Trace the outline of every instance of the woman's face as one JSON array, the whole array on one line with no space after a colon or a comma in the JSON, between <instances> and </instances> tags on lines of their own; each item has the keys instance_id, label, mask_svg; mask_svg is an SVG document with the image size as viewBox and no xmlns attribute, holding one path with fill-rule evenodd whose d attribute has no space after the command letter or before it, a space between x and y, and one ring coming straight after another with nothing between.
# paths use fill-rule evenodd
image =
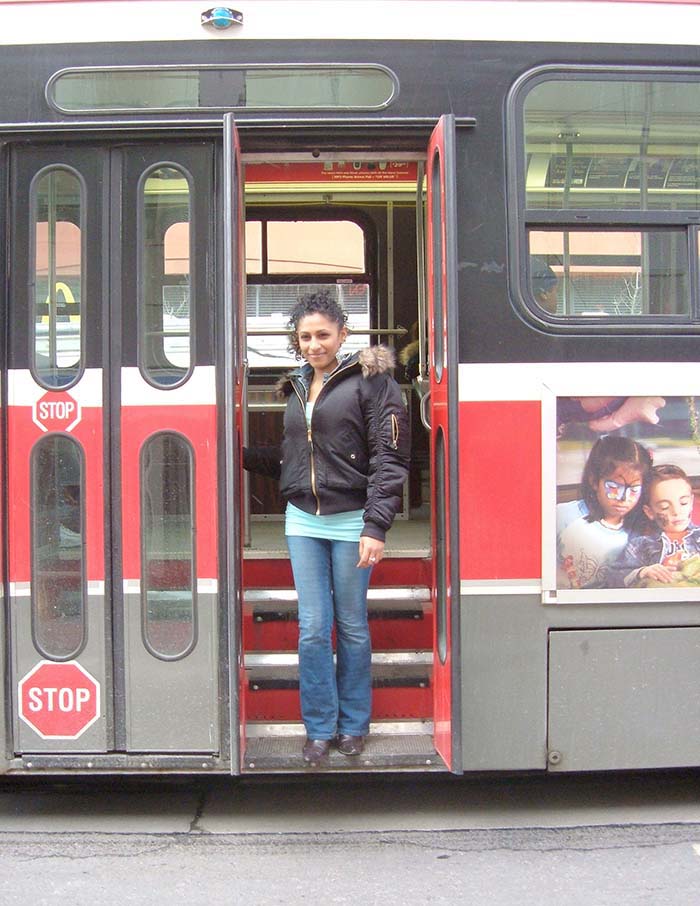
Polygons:
<instances>
[{"instance_id":1,"label":"woman's face","mask_svg":"<svg viewBox=\"0 0 700 906\"><path fill-rule=\"evenodd\" d=\"M297 328L297 337L302 357L316 370L328 372L337 366L337 354L347 335L347 331L321 313L312 313L300 319Z\"/></svg>"},{"instance_id":2,"label":"woman's face","mask_svg":"<svg viewBox=\"0 0 700 906\"><path fill-rule=\"evenodd\" d=\"M614 525L621 524L625 516L636 506L640 499L642 490L642 478L641 471L636 467L629 464L619 464L610 473L593 485L605 521Z\"/></svg>"}]
</instances>

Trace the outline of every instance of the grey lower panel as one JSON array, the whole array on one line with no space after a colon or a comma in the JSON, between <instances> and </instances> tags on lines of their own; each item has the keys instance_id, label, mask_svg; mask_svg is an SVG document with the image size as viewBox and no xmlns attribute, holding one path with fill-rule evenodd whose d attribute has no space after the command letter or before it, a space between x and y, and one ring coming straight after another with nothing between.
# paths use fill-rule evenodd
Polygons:
<instances>
[{"instance_id":1,"label":"grey lower panel","mask_svg":"<svg viewBox=\"0 0 700 906\"><path fill-rule=\"evenodd\" d=\"M543 604L539 595L462 594L461 602L461 728L464 771L578 771L700 765L700 610L696 603L628 604Z\"/></svg>"},{"instance_id":2,"label":"grey lower panel","mask_svg":"<svg viewBox=\"0 0 700 906\"><path fill-rule=\"evenodd\" d=\"M692 766L700 764L700 628L684 628L560 631L550 633L549 722L549 760L552 769L565 771L650 768Z\"/></svg>"},{"instance_id":3,"label":"grey lower panel","mask_svg":"<svg viewBox=\"0 0 700 906\"><path fill-rule=\"evenodd\" d=\"M157 657L145 647L142 631L140 595L125 595L126 697L127 748L131 752L217 752L219 746L217 594L201 594L197 596L198 620L196 643L191 653L177 660L165 660Z\"/></svg>"},{"instance_id":4,"label":"grey lower panel","mask_svg":"<svg viewBox=\"0 0 700 906\"><path fill-rule=\"evenodd\" d=\"M539 599L528 596L463 596L461 617L462 751L464 771L543 770L546 765L547 636Z\"/></svg>"},{"instance_id":5,"label":"grey lower panel","mask_svg":"<svg viewBox=\"0 0 700 906\"><path fill-rule=\"evenodd\" d=\"M77 753L105 752L111 745L111 712L112 706L111 685L108 681L105 638L104 596L100 594L88 594L86 617L86 642L75 661L94 679L98 691L99 705L97 717L77 738L65 739L58 737L45 738L25 719L21 719L18 698L18 688L24 677L45 659L35 646L32 635L31 612L31 599L28 595L10 596L11 629L12 633L12 687L14 751L18 753L29 752ZM51 704L44 698L44 705Z\"/></svg>"}]
</instances>

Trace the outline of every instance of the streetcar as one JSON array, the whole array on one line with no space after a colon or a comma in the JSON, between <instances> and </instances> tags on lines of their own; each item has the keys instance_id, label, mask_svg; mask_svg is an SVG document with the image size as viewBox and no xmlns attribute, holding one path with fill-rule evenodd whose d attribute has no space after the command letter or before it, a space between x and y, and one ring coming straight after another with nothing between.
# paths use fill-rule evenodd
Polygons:
<instances>
[{"instance_id":1,"label":"streetcar","mask_svg":"<svg viewBox=\"0 0 700 906\"><path fill-rule=\"evenodd\" d=\"M241 446L276 442L283 414L274 386L295 363L286 338L287 313L302 293L326 288L347 308L352 349L379 342L392 347L412 429L411 470L383 562L373 571L368 604L373 643L373 714L365 752L352 760L334 751L322 773L583 771L663 768L700 765L700 577L689 545L700 482L700 8L697 3L560 0L335 0L237 0L235 8L185 0L1 0L0 5L0 151L1 469L0 773L11 775L132 774L306 775L298 700L296 600L283 536L282 505L276 485L243 473ZM589 475L595 448L616 437L654 464L679 469L685 519L666 580L650 581L644 564L621 578L596 548L563 555L572 533L558 525L560 514L579 506L577 528L615 534L617 557L636 537L622 518L599 519L578 504L589 486L611 510L645 512L648 533L662 535L649 468Z\"/></svg>"}]
</instances>

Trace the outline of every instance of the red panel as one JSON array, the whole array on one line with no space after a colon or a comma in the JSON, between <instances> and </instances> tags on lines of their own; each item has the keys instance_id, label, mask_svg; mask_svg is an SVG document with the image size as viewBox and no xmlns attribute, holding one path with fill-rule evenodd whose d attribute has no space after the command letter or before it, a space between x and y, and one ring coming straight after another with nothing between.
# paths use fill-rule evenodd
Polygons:
<instances>
[{"instance_id":1,"label":"red panel","mask_svg":"<svg viewBox=\"0 0 700 906\"><path fill-rule=\"evenodd\" d=\"M428 650L432 648L432 614L425 614L422 619L370 619L370 628L373 651L393 650ZM255 652L296 651L298 643L298 625L296 620L290 619L270 620L262 622L254 622L250 608L246 607L244 611L243 626L244 650Z\"/></svg>"},{"instance_id":2,"label":"red panel","mask_svg":"<svg viewBox=\"0 0 700 906\"><path fill-rule=\"evenodd\" d=\"M429 719L432 715L432 692L430 688L375 688L372 693L372 720L389 719ZM271 721L297 721L301 720L298 689L263 690L252 692L246 688L245 701L245 712L248 720Z\"/></svg>"},{"instance_id":3,"label":"red panel","mask_svg":"<svg viewBox=\"0 0 700 906\"><path fill-rule=\"evenodd\" d=\"M390 557L384 560L373 569L371 587L410 586L408 585L429 586L432 580L431 573L432 564L430 559L407 559ZM245 588L289 588L293 586L293 581L289 559L270 560L266 559L245 559L243 563L243 583Z\"/></svg>"},{"instance_id":4,"label":"red panel","mask_svg":"<svg viewBox=\"0 0 700 906\"><path fill-rule=\"evenodd\" d=\"M201 578L217 577L217 509L216 408L208 405L185 405L180 406L142 406L124 407L122 411L122 433L123 567L125 579L139 578L140 572L140 492L139 473L140 451L143 444L152 435L161 431L177 432L186 437L194 449L197 546L197 575Z\"/></svg>"},{"instance_id":5,"label":"red panel","mask_svg":"<svg viewBox=\"0 0 700 906\"><path fill-rule=\"evenodd\" d=\"M512 402L461 402L459 406L460 472L460 558L461 578L467 580L521 579L540 578L541 571L541 413L539 400Z\"/></svg>"}]
</instances>

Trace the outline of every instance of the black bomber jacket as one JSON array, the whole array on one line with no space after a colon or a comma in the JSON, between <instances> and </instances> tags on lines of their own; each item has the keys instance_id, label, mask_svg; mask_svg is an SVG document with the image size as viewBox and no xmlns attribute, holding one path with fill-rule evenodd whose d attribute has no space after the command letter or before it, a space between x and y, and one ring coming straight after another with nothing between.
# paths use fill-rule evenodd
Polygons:
<instances>
[{"instance_id":1,"label":"black bomber jacket","mask_svg":"<svg viewBox=\"0 0 700 906\"><path fill-rule=\"evenodd\" d=\"M305 408L312 370L308 364L287 375L278 386L279 393L287 399L282 447L249 447L244 450L244 468L279 479L282 496L303 511L323 515L364 508L364 535L383 540L401 506L403 487L408 471L410 445L407 414L399 386L389 373L394 364L393 351L383 346L371 346L341 360L336 370L328 376L314 403L310 428L306 424Z\"/></svg>"}]
</instances>

